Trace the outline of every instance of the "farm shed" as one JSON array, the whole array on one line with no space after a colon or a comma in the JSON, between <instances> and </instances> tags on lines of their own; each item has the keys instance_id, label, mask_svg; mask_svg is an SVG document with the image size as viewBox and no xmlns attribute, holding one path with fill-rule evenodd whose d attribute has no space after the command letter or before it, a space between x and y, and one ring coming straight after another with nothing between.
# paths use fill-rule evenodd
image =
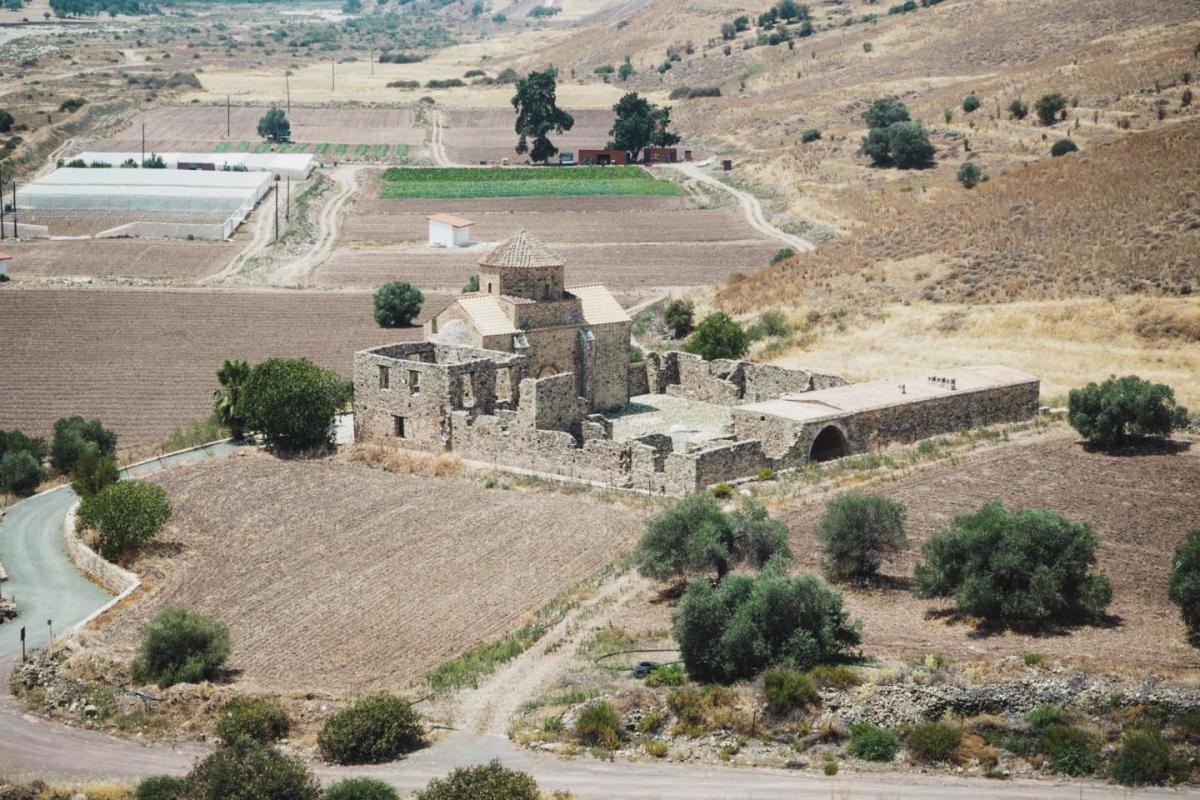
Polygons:
<instances>
[{"instance_id":1,"label":"farm shed","mask_svg":"<svg viewBox=\"0 0 1200 800\"><path fill-rule=\"evenodd\" d=\"M674 163L678 161L678 152L676 148L660 147L646 147L643 151L643 159L645 164L660 163Z\"/></svg>"},{"instance_id":2,"label":"farm shed","mask_svg":"<svg viewBox=\"0 0 1200 800\"><path fill-rule=\"evenodd\" d=\"M231 152L224 153L176 152L156 153L170 169L220 171L225 167L244 169L251 172L269 172L282 178L304 179L308 177L315 165L312 155L287 153L253 153ZM141 152L111 152L87 151L72 157L90 164L102 162L116 168L129 160L139 164L143 158Z\"/></svg>"},{"instance_id":3,"label":"farm shed","mask_svg":"<svg viewBox=\"0 0 1200 800\"><path fill-rule=\"evenodd\" d=\"M155 169L61 168L27 186L18 194L17 207L22 213L51 218L57 213L73 217L94 217L100 227L107 218L120 223L111 229L95 235L153 235L171 238L223 239L228 237L268 192L273 182L271 174L264 172L186 171Z\"/></svg>"},{"instance_id":4,"label":"farm shed","mask_svg":"<svg viewBox=\"0 0 1200 800\"><path fill-rule=\"evenodd\" d=\"M5 279L9 278L9 269L12 258L9 254L0 251L0 279Z\"/></svg>"},{"instance_id":5,"label":"farm shed","mask_svg":"<svg viewBox=\"0 0 1200 800\"><path fill-rule=\"evenodd\" d=\"M428 221L428 246L433 247L459 247L471 245L471 228L474 222L465 218L449 214L433 214L426 217Z\"/></svg>"},{"instance_id":6,"label":"farm shed","mask_svg":"<svg viewBox=\"0 0 1200 800\"><path fill-rule=\"evenodd\" d=\"M625 151L617 149L580 149L577 154L577 163L581 165L628 165L628 155Z\"/></svg>"}]
</instances>

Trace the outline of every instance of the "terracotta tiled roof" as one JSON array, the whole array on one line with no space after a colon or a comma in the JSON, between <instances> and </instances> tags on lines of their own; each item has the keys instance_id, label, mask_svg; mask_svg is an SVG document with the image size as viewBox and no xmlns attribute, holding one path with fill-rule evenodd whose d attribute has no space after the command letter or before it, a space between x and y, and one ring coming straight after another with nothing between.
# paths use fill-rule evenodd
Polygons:
<instances>
[{"instance_id":1,"label":"terracotta tiled roof","mask_svg":"<svg viewBox=\"0 0 1200 800\"><path fill-rule=\"evenodd\" d=\"M586 323L592 325L630 321L630 317L612 295L605 286L597 284L567 287L566 291L580 299L582 306L582 313Z\"/></svg>"},{"instance_id":2,"label":"terracotta tiled roof","mask_svg":"<svg viewBox=\"0 0 1200 800\"><path fill-rule=\"evenodd\" d=\"M427 215L426 220L444 223L456 228L467 227L474 225L473 221L462 217L450 214L438 213L440 214Z\"/></svg>"},{"instance_id":3,"label":"terracotta tiled roof","mask_svg":"<svg viewBox=\"0 0 1200 800\"><path fill-rule=\"evenodd\" d=\"M0 260L8 260L12 258L12 256L6 253L2 252L0 252Z\"/></svg>"},{"instance_id":4,"label":"terracotta tiled roof","mask_svg":"<svg viewBox=\"0 0 1200 800\"><path fill-rule=\"evenodd\" d=\"M564 266L566 261L523 228L519 232L498 246L479 262L480 266L506 268L530 268Z\"/></svg>"},{"instance_id":5,"label":"terracotta tiled roof","mask_svg":"<svg viewBox=\"0 0 1200 800\"><path fill-rule=\"evenodd\" d=\"M518 332L504 311L496 297L485 294L471 294L458 297L456 302L470 318L474 326L480 335L485 336L505 334L513 334Z\"/></svg>"}]
</instances>

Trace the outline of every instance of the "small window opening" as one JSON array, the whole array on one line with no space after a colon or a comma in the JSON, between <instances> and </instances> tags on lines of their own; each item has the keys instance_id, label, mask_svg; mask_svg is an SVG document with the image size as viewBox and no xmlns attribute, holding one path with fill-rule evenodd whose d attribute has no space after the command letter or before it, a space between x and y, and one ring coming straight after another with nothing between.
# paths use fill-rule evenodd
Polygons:
<instances>
[{"instance_id":1,"label":"small window opening","mask_svg":"<svg viewBox=\"0 0 1200 800\"><path fill-rule=\"evenodd\" d=\"M406 419L402 416L393 416L394 430L394 434L395 438L402 439L406 438Z\"/></svg>"},{"instance_id":2,"label":"small window opening","mask_svg":"<svg viewBox=\"0 0 1200 800\"><path fill-rule=\"evenodd\" d=\"M410 394L418 394L420 390L419 379L420 373L414 370L410 370L408 376L409 390Z\"/></svg>"},{"instance_id":3,"label":"small window opening","mask_svg":"<svg viewBox=\"0 0 1200 800\"><path fill-rule=\"evenodd\" d=\"M380 364L379 369L379 389L386 390L390 388L390 371L389 367Z\"/></svg>"}]
</instances>

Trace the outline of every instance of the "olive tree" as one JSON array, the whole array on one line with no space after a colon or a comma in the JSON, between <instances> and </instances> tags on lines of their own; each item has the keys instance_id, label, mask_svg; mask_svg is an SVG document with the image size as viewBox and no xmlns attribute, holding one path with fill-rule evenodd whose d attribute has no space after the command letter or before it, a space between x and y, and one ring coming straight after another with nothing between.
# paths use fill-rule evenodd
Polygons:
<instances>
[{"instance_id":1,"label":"olive tree","mask_svg":"<svg viewBox=\"0 0 1200 800\"><path fill-rule=\"evenodd\" d=\"M240 405L247 427L261 433L268 448L277 452L298 452L330 444L336 415L349 399L349 389L336 373L316 366L306 360L274 358L255 365L244 385Z\"/></svg>"}]
</instances>

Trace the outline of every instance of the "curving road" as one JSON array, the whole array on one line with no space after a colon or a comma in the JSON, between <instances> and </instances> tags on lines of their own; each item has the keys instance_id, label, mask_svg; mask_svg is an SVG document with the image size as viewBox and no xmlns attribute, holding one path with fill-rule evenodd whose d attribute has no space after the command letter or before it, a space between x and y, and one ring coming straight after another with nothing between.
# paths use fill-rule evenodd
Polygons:
<instances>
[{"instance_id":1,"label":"curving road","mask_svg":"<svg viewBox=\"0 0 1200 800\"><path fill-rule=\"evenodd\" d=\"M810 773L655 762L640 763L608 762L585 757L566 760L517 748L503 734L473 732L503 728L505 710L516 707L521 697L492 698L471 732L456 732L402 761L373 767L317 769L323 780L330 781L353 775L377 776L403 790L415 790L454 768L497 759L533 775L545 790L569 790L579 797L624 800L651 798L757 798L761 800L826 800L830 798L917 800L967 797L976 800L1115 800L1132 796L1128 790L1103 784L1002 781L888 773L845 774L831 778ZM83 620L111 598L78 574L68 560L62 542L62 526L75 497L69 487L60 487L15 505L0 526L0 554L13 579L4 586L16 594L22 609L16 624L0 626L0 675L6 677L19 659L20 648L16 636L20 624L29 625L31 643L40 647L50 638L44 620L53 618L58 633ZM136 779L150 774L183 774L210 749L203 744L145 745L95 732L75 729L30 715L8 691L7 680L0 680L0 772L17 777L76 780ZM514 660L491 681L491 691L513 695L527 674L535 673L544 648L536 647ZM231 452L234 446L220 443L131 466L126 475L139 476L179 463ZM1180 797L1178 791L1152 790L1136 793L1145 798Z\"/></svg>"}]
</instances>

